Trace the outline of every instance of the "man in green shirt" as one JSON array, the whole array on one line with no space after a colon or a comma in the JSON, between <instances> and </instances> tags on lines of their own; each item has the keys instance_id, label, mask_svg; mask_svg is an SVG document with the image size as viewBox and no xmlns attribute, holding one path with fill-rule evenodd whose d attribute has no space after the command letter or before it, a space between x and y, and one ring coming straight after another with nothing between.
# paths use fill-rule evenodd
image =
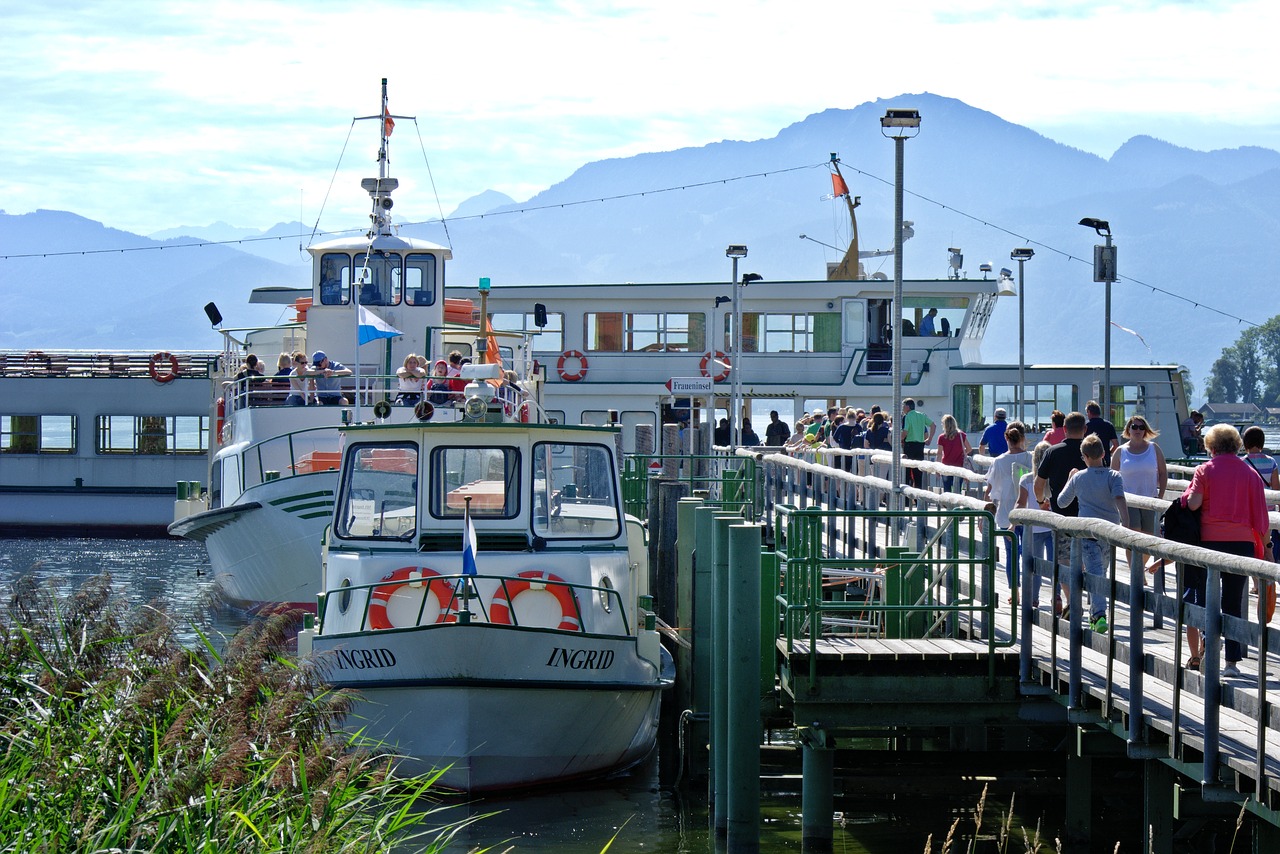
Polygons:
<instances>
[{"instance_id":1,"label":"man in green shirt","mask_svg":"<svg viewBox=\"0 0 1280 854\"><path fill-rule=\"evenodd\" d=\"M903 455L906 459L923 460L926 445L932 440L936 425L928 416L916 409L914 400L908 399L903 401L903 418L902 437ZM908 467L906 471L907 485L919 488L922 484L922 471L913 467Z\"/></svg>"}]
</instances>

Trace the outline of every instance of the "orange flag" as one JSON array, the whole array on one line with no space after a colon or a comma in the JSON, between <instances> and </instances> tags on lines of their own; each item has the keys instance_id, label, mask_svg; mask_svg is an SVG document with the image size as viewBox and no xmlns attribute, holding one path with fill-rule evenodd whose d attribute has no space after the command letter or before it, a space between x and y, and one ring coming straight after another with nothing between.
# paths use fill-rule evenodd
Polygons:
<instances>
[{"instance_id":1,"label":"orange flag","mask_svg":"<svg viewBox=\"0 0 1280 854\"><path fill-rule=\"evenodd\" d=\"M839 174L833 173L831 175L833 190L834 197L846 196L850 193L845 181Z\"/></svg>"},{"instance_id":2,"label":"orange flag","mask_svg":"<svg viewBox=\"0 0 1280 854\"><path fill-rule=\"evenodd\" d=\"M392 134L395 126L395 123L388 110L384 105L384 114L383 118L384 122L384 135L388 137Z\"/></svg>"}]
</instances>

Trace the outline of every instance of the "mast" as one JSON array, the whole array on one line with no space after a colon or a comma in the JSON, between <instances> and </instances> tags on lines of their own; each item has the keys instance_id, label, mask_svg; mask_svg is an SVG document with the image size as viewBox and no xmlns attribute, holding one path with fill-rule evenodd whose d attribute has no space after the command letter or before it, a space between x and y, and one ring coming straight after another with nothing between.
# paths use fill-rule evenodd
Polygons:
<instances>
[{"instance_id":1,"label":"mast","mask_svg":"<svg viewBox=\"0 0 1280 854\"><path fill-rule=\"evenodd\" d=\"M833 192L838 196L843 196L846 202L851 224L851 239L850 244L841 262L828 273L828 280L859 280L863 278L859 258L859 246L858 231L855 210L860 204L860 198L851 195L839 167L839 159L836 153L832 153L830 162L833 169Z\"/></svg>"}]
</instances>

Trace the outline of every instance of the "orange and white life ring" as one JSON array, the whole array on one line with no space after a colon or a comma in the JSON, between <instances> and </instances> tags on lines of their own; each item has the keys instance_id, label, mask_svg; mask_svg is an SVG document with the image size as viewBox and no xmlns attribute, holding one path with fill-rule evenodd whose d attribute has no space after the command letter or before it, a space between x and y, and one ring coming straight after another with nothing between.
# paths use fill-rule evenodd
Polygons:
<instances>
[{"instance_id":1,"label":"orange and white life ring","mask_svg":"<svg viewBox=\"0 0 1280 854\"><path fill-rule=\"evenodd\" d=\"M731 370L731 364L727 355L721 351L705 352L700 362L700 369L702 376L712 378L714 382L722 382L729 377Z\"/></svg>"},{"instance_id":2,"label":"orange and white life ring","mask_svg":"<svg viewBox=\"0 0 1280 854\"><path fill-rule=\"evenodd\" d=\"M179 360L169 352L157 352L150 357L148 370L152 379L161 383L168 383L175 379L180 373ZM162 371L160 365L167 362L168 370Z\"/></svg>"},{"instance_id":3,"label":"orange and white life ring","mask_svg":"<svg viewBox=\"0 0 1280 854\"><path fill-rule=\"evenodd\" d=\"M557 371L560 378L567 382L576 382L584 379L588 371L588 363L584 354L577 350L566 350L560 355L557 366ZM576 360L577 364L572 370L566 370L566 363Z\"/></svg>"},{"instance_id":4,"label":"orange and white life ring","mask_svg":"<svg viewBox=\"0 0 1280 854\"><path fill-rule=\"evenodd\" d=\"M560 605L561 619L557 629L564 631L582 631L577 604L571 589L564 580L549 572L534 570L519 573L519 581L504 581L496 591L489 610L490 621L495 624L512 625L512 604L521 594L531 590L544 590L554 596Z\"/></svg>"},{"instance_id":5,"label":"orange and white life ring","mask_svg":"<svg viewBox=\"0 0 1280 854\"><path fill-rule=\"evenodd\" d=\"M372 592L368 610L368 625L375 630L397 628L388 615L388 605L401 589L405 587L424 589L421 595L424 600L428 594L435 595L438 610L433 621L428 607L418 605L417 611L427 622L442 623L456 623L455 603L456 597L453 587L435 571L425 567L407 566L395 570L382 578L381 582L389 582L376 587Z\"/></svg>"}]
</instances>

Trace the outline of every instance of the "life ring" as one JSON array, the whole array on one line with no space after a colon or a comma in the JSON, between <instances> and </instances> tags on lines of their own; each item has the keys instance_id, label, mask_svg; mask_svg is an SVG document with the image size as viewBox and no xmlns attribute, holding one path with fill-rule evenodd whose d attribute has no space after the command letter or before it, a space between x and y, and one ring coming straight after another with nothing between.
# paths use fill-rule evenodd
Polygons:
<instances>
[{"instance_id":1,"label":"life ring","mask_svg":"<svg viewBox=\"0 0 1280 854\"><path fill-rule=\"evenodd\" d=\"M521 580L503 582L499 587L490 603L489 614L490 621L495 624L512 625L512 603L521 594L532 589L537 590L544 590L554 595L560 606L562 619L556 629L564 631L582 631L576 601L571 589L565 581L557 576L548 572L535 570L518 573Z\"/></svg>"},{"instance_id":2,"label":"life ring","mask_svg":"<svg viewBox=\"0 0 1280 854\"><path fill-rule=\"evenodd\" d=\"M221 442L225 418L225 397L219 397L216 402L216 416L215 435Z\"/></svg>"},{"instance_id":3,"label":"life ring","mask_svg":"<svg viewBox=\"0 0 1280 854\"><path fill-rule=\"evenodd\" d=\"M700 362L700 369L702 376L712 378L715 383L723 382L730 376L731 364L727 355L721 351L705 352ZM711 373L713 368L718 368L715 373Z\"/></svg>"},{"instance_id":4,"label":"life ring","mask_svg":"<svg viewBox=\"0 0 1280 854\"><path fill-rule=\"evenodd\" d=\"M434 623L456 623L455 603L456 595L452 586L435 571L425 567L407 566L395 570L382 578L381 582L388 582L373 589L368 609L368 622L371 629L378 630L397 628L390 620L387 610L388 605L401 587L427 588L421 595L434 594L439 605L439 610Z\"/></svg>"},{"instance_id":5,"label":"life ring","mask_svg":"<svg viewBox=\"0 0 1280 854\"><path fill-rule=\"evenodd\" d=\"M557 366L557 371L560 378L567 382L576 382L584 379L588 371L588 363L586 357L581 351L573 350L566 350L560 355ZM565 363L570 360L577 360L578 365L574 371L566 371Z\"/></svg>"},{"instance_id":6,"label":"life ring","mask_svg":"<svg viewBox=\"0 0 1280 854\"><path fill-rule=\"evenodd\" d=\"M175 379L180 373L179 360L169 352L158 352L150 357L148 370L152 379L160 383L168 383ZM162 362L168 362L168 371L161 371L160 366Z\"/></svg>"}]
</instances>

